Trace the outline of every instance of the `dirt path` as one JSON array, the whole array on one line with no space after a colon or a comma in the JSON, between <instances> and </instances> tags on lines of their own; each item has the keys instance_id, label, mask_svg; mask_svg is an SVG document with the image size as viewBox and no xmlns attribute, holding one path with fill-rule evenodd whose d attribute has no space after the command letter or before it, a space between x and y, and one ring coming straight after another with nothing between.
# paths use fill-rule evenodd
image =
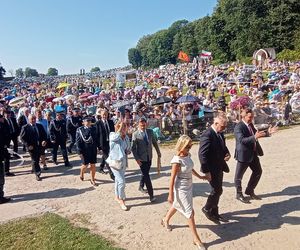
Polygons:
<instances>
[{"instance_id":1,"label":"dirt path","mask_svg":"<svg viewBox=\"0 0 300 250\"><path fill-rule=\"evenodd\" d=\"M157 176L154 167L152 178L157 200L156 204L150 204L147 196L141 194L138 190L139 171L135 162L131 159L129 168L127 172L126 185L127 204L130 208L128 212L121 211L118 205L114 200L114 186L108 175L97 174L99 184L97 188L92 187L88 181L80 182L79 177L79 163L76 157L72 159L75 166L71 169L67 169L63 166L53 167L49 164L50 170L43 174L42 182L37 182L32 174L29 174L30 167L16 167L12 169L18 176L6 179L6 195L13 198L12 202L0 206L0 221L51 211L69 218L76 224L90 228L94 232L98 233L114 241L119 246L128 249L194 249L192 238L184 217L179 213L175 215L172 224L174 228L172 232L168 232L161 227L160 220L170 206L166 203L170 168L169 163L173 155L173 148L163 148L162 169L161 175ZM224 190L220 202L220 212L230 220L228 224L215 225L204 217L201 211L203 205L209 192L209 186L206 182L194 179L194 204L197 227L203 241L208 243L209 249L300 249L300 167L300 127L281 131L271 138L262 139L261 143L265 152L265 156L261 158L263 170L263 175L256 192L262 196L263 201L254 201L250 204L243 204L235 200L235 191L233 183L233 179L235 168L235 162L232 158L229 163L231 170L224 178ZM194 145L191 151L197 170L199 170L199 163L197 155L199 145ZM229 140L227 144L233 155L234 140ZM244 177L244 186L249 177L249 170ZM86 179L90 178L87 173Z\"/></svg>"}]
</instances>

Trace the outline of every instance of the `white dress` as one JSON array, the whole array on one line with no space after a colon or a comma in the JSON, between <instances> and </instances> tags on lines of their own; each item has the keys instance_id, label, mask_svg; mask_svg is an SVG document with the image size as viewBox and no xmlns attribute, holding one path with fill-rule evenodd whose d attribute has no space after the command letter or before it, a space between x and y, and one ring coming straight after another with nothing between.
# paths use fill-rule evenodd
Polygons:
<instances>
[{"instance_id":1,"label":"white dress","mask_svg":"<svg viewBox=\"0 0 300 250\"><path fill-rule=\"evenodd\" d=\"M181 169L180 170L177 174L175 181L174 188L174 198L173 207L180 212L187 218L190 218L192 214L193 208L193 191L192 186L193 188L192 177L192 172L194 165L194 164L189 154L188 156L184 157L178 156L174 156L171 161L171 164L177 163L180 164Z\"/></svg>"}]
</instances>

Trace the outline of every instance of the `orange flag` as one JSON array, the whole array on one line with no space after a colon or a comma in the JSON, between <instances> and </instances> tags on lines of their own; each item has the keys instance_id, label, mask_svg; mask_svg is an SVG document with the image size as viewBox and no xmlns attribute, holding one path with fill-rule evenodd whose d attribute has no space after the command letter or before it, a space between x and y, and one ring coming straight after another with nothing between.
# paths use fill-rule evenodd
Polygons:
<instances>
[{"instance_id":1,"label":"orange flag","mask_svg":"<svg viewBox=\"0 0 300 250\"><path fill-rule=\"evenodd\" d=\"M189 62L190 60L188 55L182 51L180 51L178 55L178 59L183 60L181 61Z\"/></svg>"}]
</instances>

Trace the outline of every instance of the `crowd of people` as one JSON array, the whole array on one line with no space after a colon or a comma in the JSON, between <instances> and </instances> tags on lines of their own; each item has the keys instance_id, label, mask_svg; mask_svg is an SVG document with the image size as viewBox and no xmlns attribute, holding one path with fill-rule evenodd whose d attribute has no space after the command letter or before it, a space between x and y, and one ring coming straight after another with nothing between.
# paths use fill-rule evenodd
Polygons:
<instances>
[{"instance_id":1,"label":"crowd of people","mask_svg":"<svg viewBox=\"0 0 300 250\"><path fill-rule=\"evenodd\" d=\"M159 68L145 71L138 70L135 81L120 88L115 77L115 71L83 76L68 76L16 79L2 87L0 95L0 203L8 202L9 198L5 197L3 190L5 176L10 177L15 176L10 167L10 159L19 155L18 144L23 143L23 152L28 152L31 158L32 172L38 182L42 180L42 172L48 170L46 152L51 151L53 165L58 165L57 156L59 147L66 167L72 167L69 157L75 150L81 158L80 179L84 181L86 169L90 168L92 186L98 186L95 179L97 156L101 155L99 173L108 174L115 183L115 198L122 210L127 210L125 190L125 174L128 163L128 156L131 152L141 171L139 191L148 195L151 203L156 201L149 172L152 164L153 146L160 160L161 156L159 144L163 140L170 140L176 133L180 136L177 142L175 154L171 162L172 166L168 201L173 205L160 223L168 230L172 230L169 221L177 210L187 218L193 235L194 244L200 249L206 249L196 231L192 198L192 175L209 182L212 190L202 211L208 219L218 224L227 220L219 214L218 205L222 190L223 172L228 172L227 160L232 156L226 146L224 133L231 122L236 140L235 158L237 162L235 178L236 198L243 203L249 203L249 199L261 199L254 192L262 173L258 156L264 155L257 139L276 133L278 123L287 124L292 123L292 116L300 111L300 66L295 63L273 62L266 77L260 69L249 71L245 66L236 64L215 66L209 65L200 65L195 61L188 64L164 65ZM188 128L198 120L207 121L208 114L214 114L214 118L201 129L197 123L194 127L201 130L199 156L203 177L193 169L194 164L189 153L192 143ZM248 166L253 171L245 192L248 197L243 196L241 181Z\"/></svg>"}]
</instances>

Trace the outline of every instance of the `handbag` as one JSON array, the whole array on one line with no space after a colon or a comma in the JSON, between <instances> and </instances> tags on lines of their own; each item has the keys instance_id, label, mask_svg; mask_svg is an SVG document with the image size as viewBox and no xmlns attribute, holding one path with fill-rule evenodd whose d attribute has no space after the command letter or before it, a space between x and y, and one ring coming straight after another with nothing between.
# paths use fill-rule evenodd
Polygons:
<instances>
[{"instance_id":1,"label":"handbag","mask_svg":"<svg viewBox=\"0 0 300 250\"><path fill-rule=\"evenodd\" d=\"M120 170L122 167L122 160L112 160L109 156L106 160L107 164L108 162L109 167L114 168L112 169Z\"/></svg>"}]
</instances>

